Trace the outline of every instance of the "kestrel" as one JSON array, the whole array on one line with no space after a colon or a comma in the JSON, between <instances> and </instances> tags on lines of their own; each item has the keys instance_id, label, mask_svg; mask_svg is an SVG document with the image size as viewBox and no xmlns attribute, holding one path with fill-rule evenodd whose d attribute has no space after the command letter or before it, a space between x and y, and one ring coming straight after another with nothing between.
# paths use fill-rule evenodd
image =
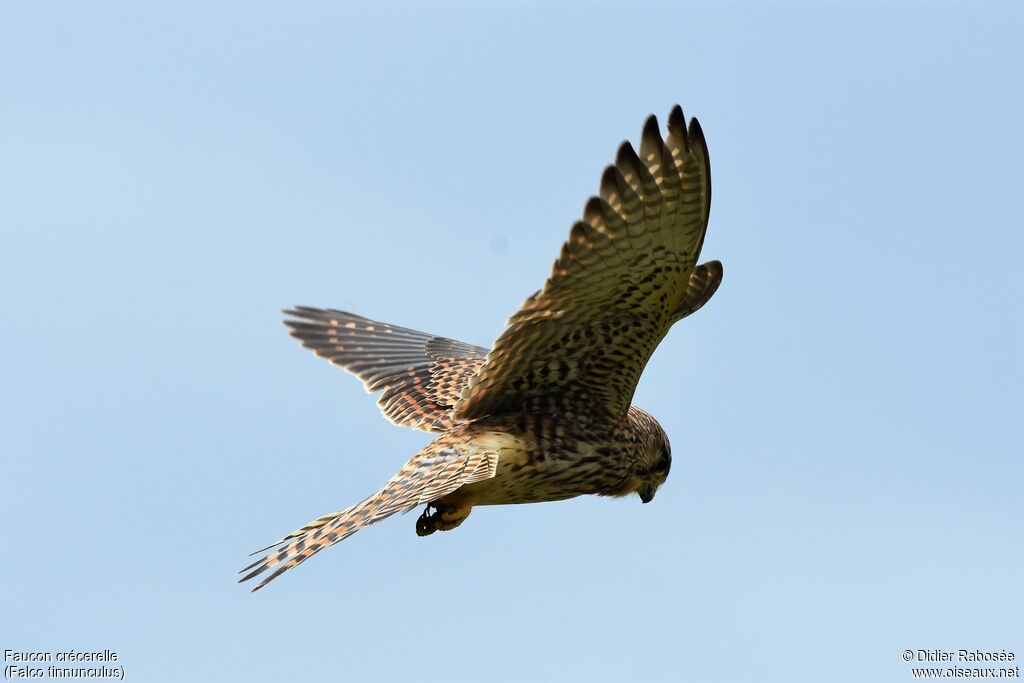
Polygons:
<instances>
[{"instance_id":1,"label":"kestrel","mask_svg":"<svg viewBox=\"0 0 1024 683\"><path fill-rule=\"evenodd\" d=\"M360 378L368 392L381 392L377 405L389 421L440 435L414 456L377 493L350 507L319 518L258 552L270 551L240 572L244 582L272 570L253 590L258 590L287 570L372 523L425 504L415 530L421 536L458 527L476 506L563 500L585 494L621 497L636 492L644 503L650 502L670 472L670 442L656 419L631 403L642 370L671 325L701 308L717 290L724 272L718 260L697 265L708 222L711 193L709 157L701 127L694 117L688 125L678 105L671 111L664 140L654 115L645 120L638 155L628 141L620 145L615 162L602 174L599 195L589 198L542 289L528 298L490 349L378 322L338 310L301 307L286 311L291 334L314 353Z\"/></svg>"}]
</instances>

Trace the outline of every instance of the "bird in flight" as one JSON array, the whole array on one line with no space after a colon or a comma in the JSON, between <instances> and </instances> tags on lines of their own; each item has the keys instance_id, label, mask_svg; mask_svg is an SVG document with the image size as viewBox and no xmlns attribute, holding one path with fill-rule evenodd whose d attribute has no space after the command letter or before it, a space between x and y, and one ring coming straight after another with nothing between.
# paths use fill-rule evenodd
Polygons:
<instances>
[{"instance_id":1,"label":"bird in flight","mask_svg":"<svg viewBox=\"0 0 1024 683\"><path fill-rule=\"evenodd\" d=\"M621 144L614 163L603 171L598 195L586 201L582 218L573 225L544 287L526 300L490 349L379 322L338 310L301 307L286 311L291 334L314 353L360 378L368 392L380 392L378 406L390 422L439 434L435 440L413 456L380 490L355 505L319 518L256 553L267 553L240 572L240 583L265 574L254 591L320 551L389 516L426 505L415 526L419 536L457 528L476 506L554 501L586 494L620 497L635 493L647 504L670 473L670 442L656 419L631 403L642 370L671 325L701 308L717 290L724 272L718 260L697 265L708 223L711 194L709 157L701 127L695 118L688 123L678 105L670 113L664 139L654 115L645 120L638 153L628 141Z\"/></svg>"}]
</instances>

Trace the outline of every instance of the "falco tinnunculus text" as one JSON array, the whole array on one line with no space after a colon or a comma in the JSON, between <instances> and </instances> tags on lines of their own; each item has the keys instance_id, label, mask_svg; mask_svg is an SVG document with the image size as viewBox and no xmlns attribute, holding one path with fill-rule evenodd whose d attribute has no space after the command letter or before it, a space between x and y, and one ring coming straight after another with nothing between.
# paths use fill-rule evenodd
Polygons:
<instances>
[{"instance_id":1,"label":"falco tinnunculus text","mask_svg":"<svg viewBox=\"0 0 1024 683\"><path fill-rule=\"evenodd\" d=\"M663 141L654 115L644 125L638 155L627 141L620 146L615 162L602 175L599 194L586 202L582 220L575 223L543 289L528 298L490 350L333 310L302 307L287 311L292 335L321 357L356 375L370 392L382 392L377 404L390 422L440 434L436 440L412 457L378 492L352 506L316 520L264 549L269 552L244 570L243 582L272 569L254 591L323 549L388 516L426 504L415 526L419 536L456 528L466 519L474 506L563 500L584 494L623 496L635 492L648 503L669 474L671 459L668 437L654 418L630 403L639 378L652 352L674 323L701 308L720 286L723 268L717 260L697 265L708 222L711 194L709 156L699 122L693 118L688 126L678 105L669 115L667 136Z\"/></svg>"}]
</instances>

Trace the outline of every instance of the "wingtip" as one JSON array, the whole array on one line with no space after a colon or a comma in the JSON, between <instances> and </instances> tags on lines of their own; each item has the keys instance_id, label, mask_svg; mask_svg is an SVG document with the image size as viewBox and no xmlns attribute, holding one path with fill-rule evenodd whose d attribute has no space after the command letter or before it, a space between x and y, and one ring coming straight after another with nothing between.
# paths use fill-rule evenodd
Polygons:
<instances>
[{"instance_id":1,"label":"wingtip","mask_svg":"<svg viewBox=\"0 0 1024 683\"><path fill-rule=\"evenodd\" d=\"M636 158L636 153L630 141L628 140L624 140L619 147L616 154L616 162L630 160Z\"/></svg>"},{"instance_id":2,"label":"wingtip","mask_svg":"<svg viewBox=\"0 0 1024 683\"><path fill-rule=\"evenodd\" d=\"M589 219L592 216L603 216L605 201L597 196L591 196L584 205L583 213L585 221ZM576 222L570 232L570 238L573 236L571 231L576 229L576 225L580 225L581 221ZM585 229L583 235L586 235Z\"/></svg>"},{"instance_id":3,"label":"wingtip","mask_svg":"<svg viewBox=\"0 0 1024 683\"><path fill-rule=\"evenodd\" d=\"M599 186L599 190L601 197L607 201L611 201L620 194L620 188L625 182L621 172L616 165L612 164L607 166L602 174Z\"/></svg>"},{"instance_id":4,"label":"wingtip","mask_svg":"<svg viewBox=\"0 0 1024 683\"><path fill-rule=\"evenodd\" d=\"M602 187L610 183L615 184L617 169L614 164L610 164L605 167L601 177L600 184Z\"/></svg>"},{"instance_id":5,"label":"wingtip","mask_svg":"<svg viewBox=\"0 0 1024 683\"><path fill-rule=\"evenodd\" d=\"M245 570L251 572L244 577L238 582L248 581L253 578L256 574L260 572L259 566L263 561L262 557L252 563L239 569L237 573L241 573ZM254 567L256 571L253 571Z\"/></svg>"},{"instance_id":6,"label":"wingtip","mask_svg":"<svg viewBox=\"0 0 1024 683\"><path fill-rule=\"evenodd\" d=\"M649 136L657 138L660 142L661 135L657 118L654 114L650 114L645 121L642 130L642 137L647 137Z\"/></svg>"},{"instance_id":7,"label":"wingtip","mask_svg":"<svg viewBox=\"0 0 1024 683\"><path fill-rule=\"evenodd\" d=\"M640 148L640 154L647 164L660 165L663 161L665 146L656 116L652 114L647 119L643 127Z\"/></svg>"},{"instance_id":8,"label":"wingtip","mask_svg":"<svg viewBox=\"0 0 1024 683\"><path fill-rule=\"evenodd\" d=\"M702 128L696 116L690 119L688 135L692 141L699 141L702 147L706 147L706 143Z\"/></svg>"},{"instance_id":9,"label":"wingtip","mask_svg":"<svg viewBox=\"0 0 1024 683\"><path fill-rule=\"evenodd\" d=\"M294 306L290 308L281 309L281 313L286 317L282 322L287 325L296 321L288 319L311 320L316 318L317 314L322 314L324 309L306 306Z\"/></svg>"},{"instance_id":10,"label":"wingtip","mask_svg":"<svg viewBox=\"0 0 1024 683\"><path fill-rule=\"evenodd\" d=\"M676 145L688 150L689 144L685 115L681 107L677 104L669 114L668 125L669 136L670 140L674 140Z\"/></svg>"},{"instance_id":11,"label":"wingtip","mask_svg":"<svg viewBox=\"0 0 1024 683\"><path fill-rule=\"evenodd\" d=\"M260 560L252 566L257 567L240 578L237 582L242 583L246 582L254 578L265 571L268 567L266 565L260 566L255 566L261 564ZM246 571L244 569L240 571Z\"/></svg>"},{"instance_id":12,"label":"wingtip","mask_svg":"<svg viewBox=\"0 0 1024 683\"><path fill-rule=\"evenodd\" d=\"M636 151L630 142L626 139L620 146L617 152L615 164L623 175L628 171L639 175L640 169L643 165Z\"/></svg>"},{"instance_id":13,"label":"wingtip","mask_svg":"<svg viewBox=\"0 0 1024 683\"><path fill-rule=\"evenodd\" d=\"M255 550L248 555L251 557L265 553L270 550L283 543L287 539L282 539L263 548ZM254 564L249 566L255 566L255 562ZM245 569L241 570L245 572Z\"/></svg>"}]
</instances>

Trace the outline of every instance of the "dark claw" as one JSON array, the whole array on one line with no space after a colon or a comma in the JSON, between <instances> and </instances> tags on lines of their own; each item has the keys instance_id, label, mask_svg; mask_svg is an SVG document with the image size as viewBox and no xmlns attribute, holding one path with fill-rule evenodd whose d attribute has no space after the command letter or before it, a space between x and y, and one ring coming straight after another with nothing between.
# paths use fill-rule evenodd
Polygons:
<instances>
[{"instance_id":1,"label":"dark claw","mask_svg":"<svg viewBox=\"0 0 1024 683\"><path fill-rule=\"evenodd\" d=\"M426 536L435 532L436 528L433 515L431 513L429 505L417 520L416 525L416 532L418 536Z\"/></svg>"}]
</instances>

